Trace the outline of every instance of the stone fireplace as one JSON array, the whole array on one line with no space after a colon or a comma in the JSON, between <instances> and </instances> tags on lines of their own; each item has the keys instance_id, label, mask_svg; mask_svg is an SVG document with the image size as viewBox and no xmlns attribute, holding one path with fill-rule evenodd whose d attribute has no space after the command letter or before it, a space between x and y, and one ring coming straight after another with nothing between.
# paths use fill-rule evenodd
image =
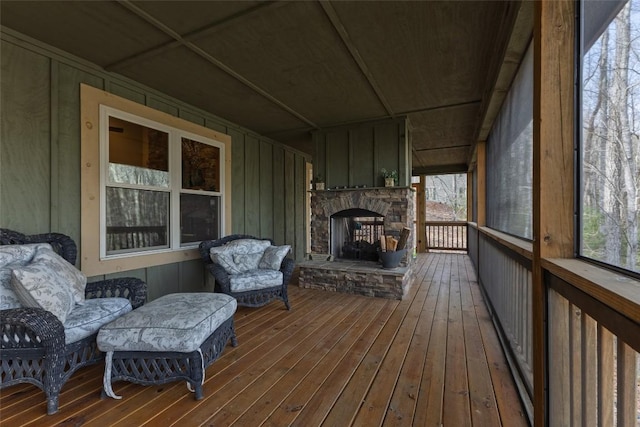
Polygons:
<instances>
[{"instance_id":1,"label":"stone fireplace","mask_svg":"<svg viewBox=\"0 0 640 427\"><path fill-rule=\"evenodd\" d=\"M311 199L311 253L330 254L337 258L345 258L343 249L344 243L350 240L358 241L358 233L362 239L375 246L381 234L390 235L398 238L403 227L413 227L415 211L414 202L414 195L412 189L405 187L385 187L381 188L348 189L324 191L313 191ZM411 254L415 239L412 232L407 242L408 252ZM365 228L365 232L359 234L356 227L358 223ZM363 218L367 220L357 220Z\"/></svg>"},{"instance_id":2,"label":"stone fireplace","mask_svg":"<svg viewBox=\"0 0 640 427\"><path fill-rule=\"evenodd\" d=\"M383 235L391 235L398 238L403 227L413 227L415 212L413 191L406 187L385 187L383 188L365 188L313 191L311 199L311 246L312 254L331 254L336 261L328 261L328 257L318 257L322 260L306 261L300 264L300 272L299 283L301 287L395 299L401 299L406 293L411 281L410 264L413 258L408 255L398 268L390 270L383 269L377 261L378 240ZM407 241L408 254L412 253L415 239L412 232Z\"/></svg>"}]
</instances>

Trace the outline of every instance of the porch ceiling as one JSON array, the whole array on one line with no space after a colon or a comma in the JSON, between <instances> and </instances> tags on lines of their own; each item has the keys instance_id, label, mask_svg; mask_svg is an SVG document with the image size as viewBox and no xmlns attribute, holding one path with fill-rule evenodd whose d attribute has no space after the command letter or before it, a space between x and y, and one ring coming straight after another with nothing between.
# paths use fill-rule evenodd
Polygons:
<instances>
[{"instance_id":1,"label":"porch ceiling","mask_svg":"<svg viewBox=\"0 0 640 427\"><path fill-rule=\"evenodd\" d=\"M107 1L93 2L46 1L28 2L3 0L0 4L2 25L68 52L200 108L306 152L312 152L310 131L351 123L407 115L412 131L414 171L463 168L469 163L476 140L486 137L487 115L503 98L498 94L510 80L513 73L504 71L507 62L513 72L520 60L521 41L514 51L512 35L524 26L520 39L529 39L530 21L519 19L529 2L472 1L320 2Z\"/></svg>"}]
</instances>

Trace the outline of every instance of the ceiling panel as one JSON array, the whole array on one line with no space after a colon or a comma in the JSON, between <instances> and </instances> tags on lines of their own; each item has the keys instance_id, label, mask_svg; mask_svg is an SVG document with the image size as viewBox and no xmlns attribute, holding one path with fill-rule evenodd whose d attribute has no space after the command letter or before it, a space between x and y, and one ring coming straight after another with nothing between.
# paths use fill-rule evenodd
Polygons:
<instances>
[{"instance_id":1,"label":"ceiling panel","mask_svg":"<svg viewBox=\"0 0 640 427\"><path fill-rule=\"evenodd\" d=\"M416 150L439 148L451 146L468 145L471 143L474 136L474 132L478 123L478 117L480 106L477 102L476 103L460 106L453 108L448 108L422 112L408 115L411 126L413 146Z\"/></svg>"},{"instance_id":2,"label":"ceiling panel","mask_svg":"<svg viewBox=\"0 0 640 427\"><path fill-rule=\"evenodd\" d=\"M13 1L1 0L0 5L0 23L38 40L45 40L47 44L51 45L102 66L112 63L153 46L171 41L169 37L129 11L116 2L79 1L75 2L55 1Z\"/></svg>"},{"instance_id":3,"label":"ceiling panel","mask_svg":"<svg viewBox=\"0 0 640 427\"><path fill-rule=\"evenodd\" d=\"M161 55L139 62L135 65L121 70L123 75L175 97L233 122L241 124L257 132L266 133L282 129L300 128L307 125L227 74L184 47L168 51Z\"/></svg>"},{"instance_id":4,"label":"ceiling panel","mask_svg":"<svg viewBox=\"0 0 640 427\"><path fill-rule=\"evenodd\" d=\"M265 9L262 13L249 17L240 25L227 27L208 38L198 40L197 45L249 80L304 116L321 125L332 125L346 121L361 120L386 115L385 111L372 89L318 3L314 2L290 2L284 7Z\"/></svg>"},{"instance_id":5,"label":"ceiling panel","mask_svg":"<svg viewBox=\"0 0 640 427\"><path fill-rule=\"evenodd\" d=\"M426 2L336 2L332 3L355 45L396 113L402 113L423 109L466 102L480 99L484 85L487 79L486 72L489 55L495 47L495 40L507 2L492 2L470 1Z\"/></svg>"},{"instance_id":6,"label":"ceiling panel","mask_svg":"<svg viewBox=\"0 0 640 427\"><path fill-rule=\"evenodd\" d=\"M310 129L380 119L395 115L407 115L412 127L414 168L465 164L482 120L480 108L489 101L481 98L491 95L496 75L504 65L503 50L522 1L314 1L292 2L222 1L0 1L0 21L2 25L130 78L189 104L302 150L311 150ZM525 36L531 33L531 22L517 29ZM178 33L179 42L162 31ZM512 72L501 79L508 86ZM512 60L517 63L518 48Z\"/></svg>"}]
</instances>

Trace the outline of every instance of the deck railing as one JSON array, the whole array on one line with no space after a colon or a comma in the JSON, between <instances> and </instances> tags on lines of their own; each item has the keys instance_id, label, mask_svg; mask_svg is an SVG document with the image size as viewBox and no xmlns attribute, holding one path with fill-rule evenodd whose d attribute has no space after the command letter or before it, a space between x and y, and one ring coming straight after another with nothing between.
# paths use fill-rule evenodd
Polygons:
<instances>
[{"instance_id":1,"label":"deck railing","mask_svg":"<svg viewBox=\"0 0 640 427\"><path fill-rule=\"evenodd\" d=\"M444 250L454 250L467 251L467 221L426 221L426 235L427 249Z\"/></svg>"},{"instance_id":2,"label":"deck railing","mask_svg":"<svg viewBox=\"0 0 640 427\"><path fill-rule=\"evenodd\" d=\"M477 240L477 254L470 255L472 259L477 258L476 265L480 282L487 297L488 304L494 318L494 322L501 333L502 340L525 405L532 415L533 383L533 339L532 316L532 270L531 253L525 255L499 243L491 237L474 228L472 234Z\"/></svg>"},{"instance_id":3,"label":"deck railing","mask_svg":"<svg viewBox=\"0 0 640 427\"><path fill-rule=\"evenodd\" d=\"M113 251L160 246L168 245L167 234L167 226L107 226L107 247L109 251Z\"/></svg>"},{"instance_id":4,"label":"deck railing","mask_svg":"<svg viewBox=\"0 0 640 427\"><path fill-rule=\"evenodd\" d=\"M544 324L545 352L546 426L582 426L586 425L636 427L640 425L640 317L637 310L637 282L627 277L605 272L597 267L576 259L543 259L545 302ZM534 352L533 348L532 275L533 258L532 244L492 230L469 224L469 255L475 266L493 318L531 420L532 415ZM613 283L614 288L621 289L624 297L606 289Z\"/></svg>"},{"instance_id":5,"label":"deck railing","mask_svg":"<svg viewBox=\"0 0 640 427\"><path fill-rule=\"evenodd\" d=\"M611 306L616 304L606 304L554 274L555 266L550 266L551 273L546 276L548 311L548 353L549 425L577 426L588 425L630 427L640 426L640 328L638 323L624 315ZM569 264L576 262L572 259Z\"/></svg>"}]
</instances>

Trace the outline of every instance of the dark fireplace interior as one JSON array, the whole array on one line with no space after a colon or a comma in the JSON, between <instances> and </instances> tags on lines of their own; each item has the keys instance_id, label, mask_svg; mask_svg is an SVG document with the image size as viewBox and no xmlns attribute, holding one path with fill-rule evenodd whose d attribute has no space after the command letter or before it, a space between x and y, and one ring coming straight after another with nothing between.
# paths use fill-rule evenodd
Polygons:
<instances>
[{"instance_id":1,"label":"dark fireplace interior","mask_svg":"<svg viewBox=\"0 0 640 427\"><path fill-rule=\"evenodd\" d=\"M377 251L379 247L379 239L384 233L384 217L378 213L363 209L348 209L336 213L331 216L331 253L337 258L355 260L378 261L378 256Z\"/></svg>"}]
</instances>

